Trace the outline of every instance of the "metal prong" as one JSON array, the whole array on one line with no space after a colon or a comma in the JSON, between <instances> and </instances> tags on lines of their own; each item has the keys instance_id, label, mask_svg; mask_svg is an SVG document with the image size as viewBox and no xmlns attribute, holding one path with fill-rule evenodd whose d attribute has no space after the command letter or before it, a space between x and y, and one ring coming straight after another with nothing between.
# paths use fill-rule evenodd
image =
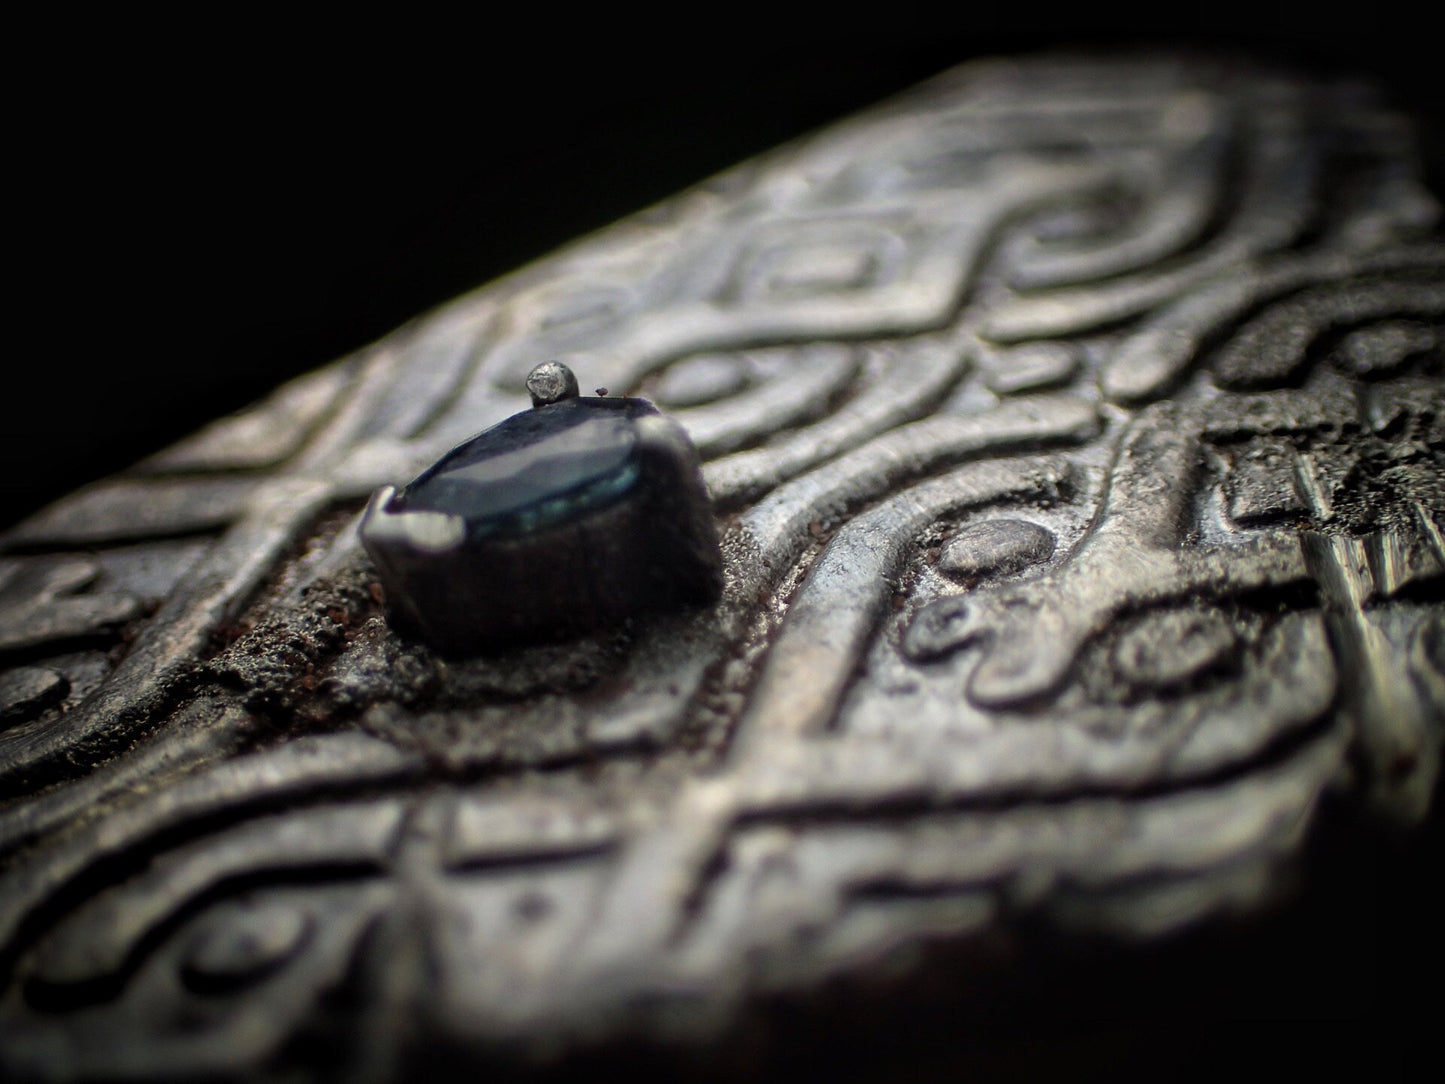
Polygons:
<instances>
[{"instance_id":1,"label":"metal prong","mask_svg":"<svg viewBox=\"0 0 1445 1084\"><path fill-rule=\"evenodd\" d=\"M373 495L363 515L358 529L363 539L382 546L405 543L425 553L438 554L456 548L465 539L465 522L461 516L436 512L416 511L391 512L390 506L397 492L394 486L380 487Z\"/></svg>"},{"instance_id":2,"label":"metal prong","mask_svg":"<svg viewBox=\"0 0 1445 1084\"><path fill-rule=\"evenodd\" d=\"M526 383L534 408L541 407L580 396L579 387L575 374L565 365L557 361L548 361L535 366L527 377Z\"/></svg>"}]
</instances>

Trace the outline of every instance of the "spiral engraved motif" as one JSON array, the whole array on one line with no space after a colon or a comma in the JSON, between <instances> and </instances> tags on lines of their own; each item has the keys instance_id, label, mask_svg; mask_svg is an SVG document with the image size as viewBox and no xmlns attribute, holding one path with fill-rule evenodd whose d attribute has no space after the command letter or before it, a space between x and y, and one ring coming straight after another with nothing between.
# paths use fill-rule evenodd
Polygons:
<instances>
[{"instance_id":1,"label":"spiral engraved motif","mask_svg":"<svg viewBox=\"0 0 1445 1084\"><path fill-rule=\"evenodd\" d=\"M963 938L1034 915L1061 927L1151 938L1271 899L1327 788L1349 779L1360 805L1404 825L1428 816L1445 707L1440 600L1445 576L1445 244L1432 235L1437 207L1417 181L1410 128L1358 89L1191 60L1037 60L968 66L563 251L34 516L0 542L0 781L1 1070L70 1078L238 1072L302 1050L290 1042L323 1019L355 1048L397 1056L421 1033L463 1049L554 1044L612 1028L713 1034L749 999L862 967L900 939ZM559 356L591 385L653 396L693 433L726 534L727 589L720 605L589 639L456 663L397 639L382 620L354 520L366 493L410 476L466 436L527 406L526 371Z\"/></svg>"}]
</instances>

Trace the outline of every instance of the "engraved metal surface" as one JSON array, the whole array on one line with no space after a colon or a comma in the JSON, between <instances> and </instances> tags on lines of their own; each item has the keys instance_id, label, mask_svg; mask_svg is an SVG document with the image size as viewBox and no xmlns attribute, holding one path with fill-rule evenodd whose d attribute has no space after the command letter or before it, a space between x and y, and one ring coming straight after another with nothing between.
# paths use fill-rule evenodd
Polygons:
<instances>
[{"instance_id":1,"label":"engraved metal surface","mask_svg":"<svg viewBox=\"0 0 1445 1084\"><path fill-rule=\"evenodd\" d=\"M1363 89L1202 59L1057 59L968 64L876 109L738 168L451 305L145 462L51 506L4 536L0 568L1 1068L14 1075L71 1078L396 1071L418 1050L555 1052L620 1034L706 1042L753 1001L869 968L900 943L949 944L1027 922L1145 941L1263 907L1280 891L1328 793L1404 826L1428 816L1445 713L1445 245L1415 163L1412 128ZM592 386L652 397L694 436L724 532L727 592L716 608L637 623L625 632L457 663L395 638L355 531L364 498L528 403L527 371L555 356Z\"/></svg>"}]
</instances>

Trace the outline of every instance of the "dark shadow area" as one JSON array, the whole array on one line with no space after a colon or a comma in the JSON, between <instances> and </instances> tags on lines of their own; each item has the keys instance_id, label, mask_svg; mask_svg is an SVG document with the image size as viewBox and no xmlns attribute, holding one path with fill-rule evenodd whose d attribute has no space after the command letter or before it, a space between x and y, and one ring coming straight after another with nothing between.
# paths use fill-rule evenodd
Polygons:
<instances>
[{"instance_id":1,"label":"dark shadow area","mask_svg":"<svg viewBox=\"0 0 1445 1084\"><path fill-rule=\"evenodd\" d=\"M1384 831L1347 807L1326 805L1298 868L1298 890L1254 919L1222 919L1149 944L1061 934L1047 923L1025 922L973 941L934 941L924 953L908 946L860 974L828 982L805 997L774 996L754 1007L722 1040L700 1047L623 1040L548 1064L508 1061L487 1067L494 1079L563 1083L595 1079L731 1081L819 1080L1177 1082L1354 1077L1392 1081L1430 1078L1438 1046L1426 1026L1442 947L1433 867L1441 849L1439 823L1411 835ZM474 1079L477 1053L422 1043L405 1074L440 1081Z\"/></svg>"},{"instance_id":2,"label":"dark shadow area","mask_svg":"<svg viewBox=\"0 0 1445 1084\"><path fill-rule=\"evenodd\" d=\"M363 346L414 316L751 156L973 57L1072 46L1109 50L1157 43L1194 49L1240 49L1317 72L1357 72L1380 83L1395 103L1429 121L1428 149L1438 189L1445 166L1435 42L1389 6L1328 18L1301 3L1165 11L1141 20L1138 11L1035 5L1020 13L961 11L944 19L895 6L862 24L736 9L689 29L530 14L489 34L443 24L354 25L303 35L286 27L247 26L175 50L138 22L92 27L86 41L57 32L50 82L37 92L12 136L22 237L13 261L25 278L15 316L21 334L7 366L6 422L0 429L6 525L84 482L109 474L299 374Z\"/></svg>"}]
</instances>

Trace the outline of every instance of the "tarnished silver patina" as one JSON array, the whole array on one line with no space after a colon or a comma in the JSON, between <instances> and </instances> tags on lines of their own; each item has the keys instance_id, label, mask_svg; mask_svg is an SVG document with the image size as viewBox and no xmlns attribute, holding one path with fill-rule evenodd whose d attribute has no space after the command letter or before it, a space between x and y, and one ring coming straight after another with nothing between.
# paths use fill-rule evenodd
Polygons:
<instances>
[{"instance_id":1,"label":"tarnished silver patina","mask_svg":"<svg viewBox=\"0 0 1445 1084\"><path fill-rule=\"evenodd\" d=\"M1419 183L1412 128L1365 89L1229 63L1165 56L1130 60L1049 58L965 65L879 108L751 162L470 296L34 516L6 536L0 566L0 955L0 1074L70 1079L367 1070L383 1077L431 1060L580 1055L597 1043L710 1045L786 1005L837 995L886 1006L938 960L965 977L1034 946L1100 935L1119 948L1249 920L1279 896L1327 806L1375 824L1418 825L1430 817L1445 706L1445 257L1436 201ZM366 501L493 422L571 392L526 377L545 358L564 358L592 384L655 400L698 448L722 541L724 590L718 603L468 661L446 660L389 628L356 527ZM457 526L443 514L384 526L421 551L450 547Z\"/></svg>"}]
</instances>

